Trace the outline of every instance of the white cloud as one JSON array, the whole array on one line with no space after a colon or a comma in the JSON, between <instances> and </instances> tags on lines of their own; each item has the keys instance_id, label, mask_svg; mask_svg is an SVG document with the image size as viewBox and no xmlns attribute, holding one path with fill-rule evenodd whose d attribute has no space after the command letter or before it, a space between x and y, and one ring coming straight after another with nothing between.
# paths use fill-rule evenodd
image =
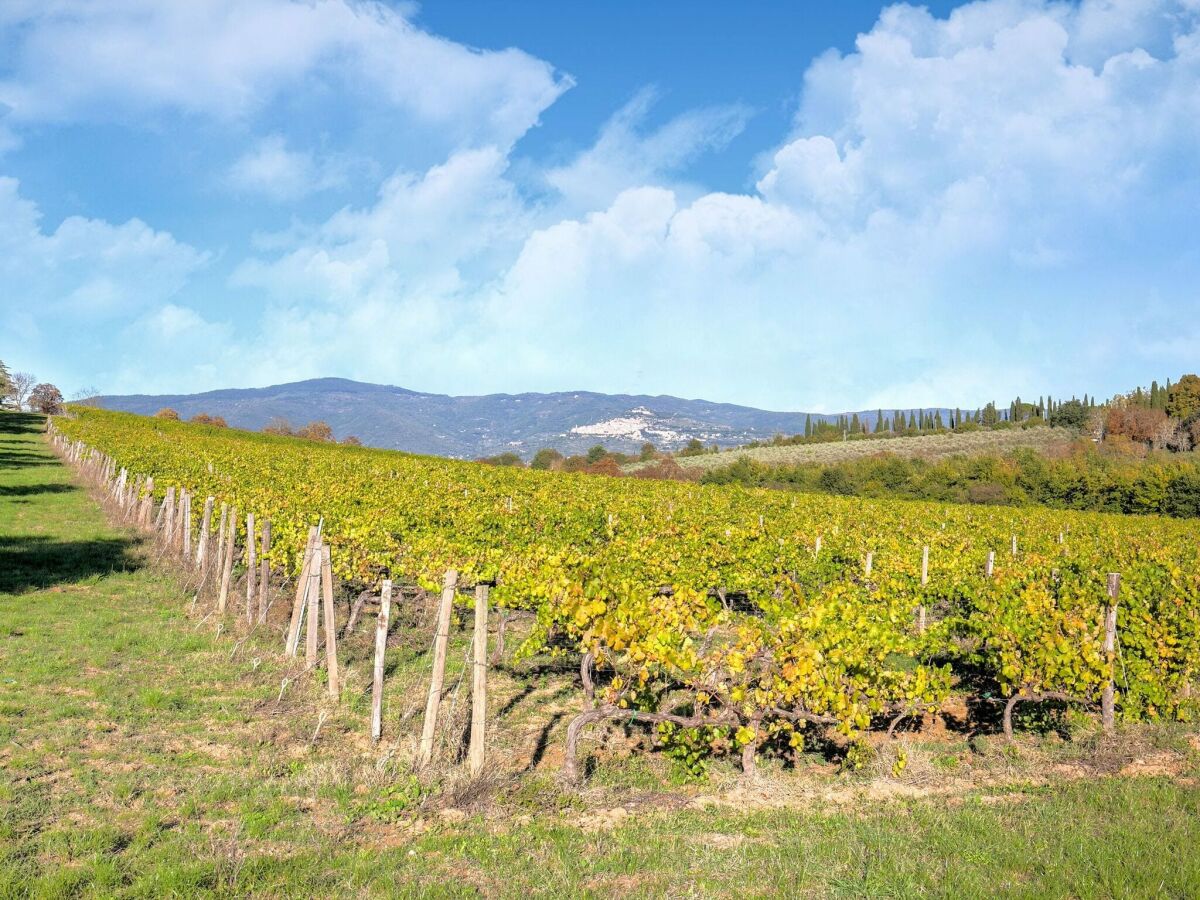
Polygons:
<instances>
[{"instance_id":1,"label":"white cloud","mask_svg":"<svg viewBox=\"0 0 1200 900\"><path fill-rule=\"evenodd\" d=\"M68 315L77 326L85 321L100 321L157 305L176 293L190 276L207 262L208 255L180 242L166 232L154 230L136 218L115 226L107 221L73 216L63 220L53 232L42 231L38 206L20 196L17 180L0 176L0 269L7 293L15 302L36 306L41 316Z\"/></svg>"},{"instance_id":2,"label":"white cloud","mask_svg":"<svg viewBox=\"0 0 1200 900\"><path fill-rule=\"evenodd\" d=\"M13 340L6 343L6 355L43 376L81 381L118 365L138 370L142 379L123 382L126 388L144 384L146 371L171 372L189 358L178 340L196 322L180 318L186 311L173 302L186 283L207 265L210 256L134 218L121 224L75 216L64 219L54 230L44 230L38 205L21 196L17 180L0 176L0 333ZM177 326L141 334L137 340L127 341L119 336L129 323L146 318ZM212 357L216 345L190 339L186 349L193 359Z\"/></svg>"},{"instance_id":3,"label":"white cloud","mask_svg":"<svg viewBox=\"0 0 1200 900\"><path fill-rule=\"evenodd\" d=\"M1195 3L1086 2L1079 6L1023 0L983 0L939 19L920 8L891 6L849 55L826 54L809 67L793 132L773 152L753 192L712 194L675 182L698 154L723 146L745 123L745 110L715 107L647 126L647 93L604 125L594 146L569 163L541 173L560 196L549 202L524 197L509 170L512 136L529 126L564 83L526 57L449 49L392 13L336 1L289 14L332 16L336 34L384 33L375 50L417 42L462 67L432 86L408 87L389 61L366 52L361 62L328 62L329 36L299 41L300 68L238 59L232 73L200 73L247 86L247 102L204 111L238 115L289 79L329 78L330 67L367 66L404 95L392 102L457 138L461 119L438 124L437 91L468 90L490 65L513 77L500 94L454 99L456 116L488 120L465 144L451 144L435 165L403 165L383 182L374 201L261 239L231 277L232 287L264 293L270 305L241 349L237 380L262 383L331 373L456 392L581 387L660 391L811 410L942 403L972 406L1000 391L1086 389L1194 364L1194 329L1138 331L1143 296L1152 291L1172 314L1200 319L1200 264L1188 229L1196 219L1200 154L1200 40ZM10 232L81 249L89 275L64 280L55 303L107 307L119 302L132 261L146 258L159 286L190 270L179 244L137 222L116 226L89 221L42 236L33 209L14 202L0 220L0 250ZM159 287L162 316L137 312L137 335L201 334L179 371L200 380L204 359L226 384L233 336ZM277 137L257 146L240 164L241 185L291 197L321 181L323 162ZM92 263L104 241L131 253L119 267ZM170 84L174 103L188 104L187 93ZM136 359L120 377L136 381Z\"/></svg>"},{"instance_id":4,"label":"white cloud","mask_svg":"<svg viewBox=\"0 0 1200 900\"><path fill-rule=\"evenodd\" d=\"M271 263L253 260L242 265L234 275L234 284L262 288L279 297L322 299L344 308L365 297L453 290L495 269L514 254L531 229L533 218L506 177L507 159L499 149L490 147L460 152L422 174L400 170L381 185L376 204L366 209L344 208L312 233L304 235L299 246Z\"/></svg>"},{"instance_id":5,"label":"white cloud","mask_svg":"<svg viewBox=\"0 0 1200 900\"><path fill-rule=\"evenodd\" d=\"M1102 335L1129 329L1136 318L1126 278L1088 278L1125 252L1141 257L1181 212L1176 175L1180 157L1199 161L1196 118L1185 115L1200 98L1200 60L1189 16L1160 7L1156 28L1176 31L1164 57L1119 40L1100 61L1078 62L1070 55L1090 8L991 0L961 8L944 21L914 7L890 7L849 56L827 55L809 67L795 134L778 149L753 194L694 194L662 186L663 179L704 147L719 146L740 128L741 114L728 110L681 117L656 130L641 128L649 95L639 98L605 125L595 146L545 178L582 211L557 221L519 197L500 148L458 153L421 175L401 171L386 182L374 207L341 211L281 256L244 265L237 283L267 289L278 299L273 326L305 349L311 375L339 363L356 376L425 385L436 371L443 389L587 386L663 390L806 408L979 402L982 393L1087 381L1130 359ZM1087 289L1092 312L1081 319L1077 293ZM1092 24L1087 53L1105 44ZM1067 333L1087 351L1063 348ZM1127 228L1133 215L1145 233Z\"/></svg>"},{"instance_id":6,"label":"white cloud","mask_svg":"<svg viewBox=\"0 0 1200 900\"><path fill-rule=\"evenodd\" d=\"M332 159L316 160L310 152L289 150L284 136L276 134L260 140L231 166L227 176L229 183L238 190L262 195L277 202L292 201L310 194L342 186L346 180L345 164Z\"/></svg>"},{"instance_id":7,"label":"white cloud","mask_svg":"<svg viewBox=\"0 0 1200 900\"><path fill-rule=\"evenodd\" d=\"M645 129L645 121L658 96L655 91L648 89L642 91L604 124L594 145L563 166L552 168L545 173L545 180L562 195L571 209L594 209L607 205L622 189L659 183L666 177L673 176L702 153L721 150L744 129L751 111L740 105L718 106L686 112L653 129Z\"/></svg>"},{"instance_id":8,"label":"white cloud","mask_svg":"<svg viewBox=\"0 0 1200 900\"><path fill-rule=\"evenodd\" d=\"M916 223L926 219L958 186L977 181L978 215L1007 228L1012 259L1074 259L1072 230L1079 221L1119 213L1131 196L1157 188L1182 154L1195 159L1200 142L1195 15L1173 2L1085 2L1080 6L989 0L958 8L946 19L937 19L924 9L898 5L885 10L875 28L858 38L856 53L825 55L808 70L795 138L776 152L772 168L758 184L769 200L817 211L833 229L862 229L871 215L883 211ZM1164 55L1153 56L1140 39Z\"/></svg>"},{"instance_id":9,"label":"white cloud","mask_svg":"<svg viewBox=\"0 0 1200 900\"><path fill-rule=\"evenodd\" d=\"M61 0L52 4L19 4L0 19L13 35L6 76L0 83L0 103L11 107L12 123L90 121L136 117L165 108L230 120L251 115L288 90L315 96L334 89L342 102L351 97L370 105L404 111L414 122L461 143L511 143L536 123L539 116L571 83L570 77L556 74L551 66L517 50L478 51L424 32L410 23L401 11L373 1L211 0L202 3L129 0L95 3L84 0Z\"/></svg>"}]
</instances>

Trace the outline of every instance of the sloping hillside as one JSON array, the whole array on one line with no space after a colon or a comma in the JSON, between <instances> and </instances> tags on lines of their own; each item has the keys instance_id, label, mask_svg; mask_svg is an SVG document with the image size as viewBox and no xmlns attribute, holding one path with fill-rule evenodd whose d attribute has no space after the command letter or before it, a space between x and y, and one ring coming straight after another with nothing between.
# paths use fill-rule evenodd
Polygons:
<instances>
[{"instance_id":1,"label":"sloping hillside","mask_svg":"<svg viewBox=\"0 0 1200 900\"><path fill-rule=\"evenodd\" d=\"M928 435L919 436L853 440L790 446L771 446L677 458L678 463L685 468L705 470L727 465L744 456L763 464L833 463L883 453L934 460L957 454L1002 453L1024 447L1044 450L1065 446L1077 437L1072 430L1057 428L1032 428ZM645 464L638 463L627 468L634 470Z\"/></svg>"}]
</instances>

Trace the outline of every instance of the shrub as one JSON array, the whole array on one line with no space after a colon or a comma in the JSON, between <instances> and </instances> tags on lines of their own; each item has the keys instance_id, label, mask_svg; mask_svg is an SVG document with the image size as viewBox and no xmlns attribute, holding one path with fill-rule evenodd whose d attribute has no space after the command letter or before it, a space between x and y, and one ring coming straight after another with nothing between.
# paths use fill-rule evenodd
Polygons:
<instances>
[{"instance_id":1,"label":"shrub","mask_svg":"<svg viewBox=\"0 0 1200 900\"><path fill-rule=\"evenodd\" d=\"M550 470L556 468L564 459L563 454L556 450L551 448L544 448L537 451L532 460L529 467L532 469L543 470Z\"/></svg>"},{"instance_id":2,"label":"shrub","mask_svg":"<svg viewBox=\"0 0 1200 900\"><path fill-rule=\"evenodd\" d=\"M476 461L484 464L505 467L509 467L524 468L524 463L520 456L513 452L505 452L500 454L488 457L482 458Z\"/></svg>"}]
</instances>

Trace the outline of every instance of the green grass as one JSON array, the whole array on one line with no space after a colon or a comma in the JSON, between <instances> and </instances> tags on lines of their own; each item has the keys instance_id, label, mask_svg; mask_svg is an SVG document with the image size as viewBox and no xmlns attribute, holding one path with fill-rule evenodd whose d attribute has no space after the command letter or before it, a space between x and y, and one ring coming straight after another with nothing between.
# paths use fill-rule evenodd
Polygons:
<instances>
[{"instance_id":1,"label":"green grass","mask_svg":"<svg viewBox=\"0 0 1200 900\"><path fill-rule=\"evenodd\" d=\"M973 790L939 798L833 801L829 793L846 787L832 776L778 773L802 798L778 809L755 803L695 807L698 788L672 788L659 759L601 762L591 785L581 796L559 790L548 772L507 776L493 805L452 820L419 807L428 785L416 786L400 767L377 767L381 753L363 742L365 708L358 690L331 713L319 740L309 745L321 702L319 686L301 678L277 704L280 677L292 673L274 651L274 635L233 652L235 642L188 609L191 599L167 573L151 565L137 535L107 525L99 508L45 449L37 417L0 414L0 897L220 896L710 896L1183 897L1200 895L1200 791L1186 777L1112 778ZM416 638L396 653L401 700L411 700L425 662ZM528 676L533 698L562 702L553 676ZM523 709L521 725L537 725L536 707Z\"/></svg>"}]
</instances>

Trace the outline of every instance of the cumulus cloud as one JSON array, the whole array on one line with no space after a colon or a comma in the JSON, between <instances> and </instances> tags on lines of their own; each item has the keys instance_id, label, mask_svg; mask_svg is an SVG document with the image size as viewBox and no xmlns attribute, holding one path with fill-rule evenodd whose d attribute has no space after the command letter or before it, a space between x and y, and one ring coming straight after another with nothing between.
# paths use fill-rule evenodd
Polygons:
<instances>
[{"instance_id":1,"label":"cumulus cloud","mask_svg":"<svg viewBox=\"0 0 1200 900\"><path fill-rule=\"evenodd\" d=\"M331 374L463 392L580 387L661 391L811 410L941 403L972 406L997 394L1113 388L1194 366L1197 334L1178 318L1200 319L1200 264L1191 235L1200 212L1200 11L1192 0L1088 0L1078 5L1027 0L980 0L939 19L921 7L889 6L849 53L829 52L808 66L793 128L769 154L752 191L707 193L686 183L689 163L739 134L748 114L738 107L712 107L652 125L652 93L641 94L604 124L592 148L540 174L555 196L530 199L510 171L512 142L568 84L549 67L515 51L480 54L421 33L395 11L339 1L297 8L257 0L236 10L212 4L202 13L124 6L169 35L196 16L202 45L228 48L234 61L227 72L200 68L205 92L178 86L167 63L133 100L145 108L168 102L216 117L238 117L291 86L360 73L391 104L450 136L434 162L393 166L372 200L261 239L230 277L229 288L268 298L240 376L254 383ZM126 245L163 268L155 281L169 288L193 251L142 224L83 223L45 235L19 202L0 221L0 249L11 231L66 248ZM36 26L0 96L24 117L70 115L102 89L67 77L59 87L35 79L39 29L77 27L77 7L64 20ZM262 139L235 168L243 186L291 198L321 182L323 161L279 136ZM55 290L56 303L103 309L120 301L126 269L99 263ZM297 43L286 59L242 59L256 14L300 17ZM140 308L137 335L166 335L173 327L217 336L220 321L189 321L187 306L159 287L162 317ZM1148 294L1168 313L1163 324L1139 328ZM404 75L408 68L439 72L432 85ZM218 83L232 92L218 103L206 97Z\"/></svg>"},{"instance_id":2,"label":"cumulus cloud","mask_svg":"<svg viewBox=\"0 0 1200 900\"><path fill-rule=\"evenodd\" d=\"M122 343L110 339L111 330L144 315L161 316L187 280L206 265L210 256L134 218L122 224L71 216L50 231L43 229L38 205L22 197L16 179L0 177L0 282L3 286L3 301L0 305L0 333L18 339L9 354L20 354L23 367L71 374L81 379L120 355ZM125 349L136 355L139 369L168 345L136 344ZM211 348L196 347L206 355Z\"/></svg>"},{"instance_id":3,"label":"cumulus cloud","mask_svg":"<svg viewBox=\"0 0 1200 900\"><path fill-rule=\"evenodd\" d=\"M207 263L208 254L178 241L167 232L157 231L135 218L118 225L102 220L73 216L63 220L51 233L41 229L41 213L35 204L20 195L17 179L0 177L0 267L7 293L15 303L37 309L40 315L68 315L73 322L101 321L157 305L176 293L189 276Z\"/></svg>"},{"instance_id":4,"label":"cumulus cloud","mask_svg":"<svg viewBox=\"0 0 1200 900\"><path fill-rule=\"evenodd\" d=\"M832 228L863 229L871 216L885 211L918 223L964 183L978 183L979 217L1007 226L1012 259L1073 259L1075 225L1090 218L1120 213L1131 197L1163 186L1164 178L1174 178L1180 155L1195 159L1200 141L1195 9L1172 2L1084 3L1079 7L1012 0L989 0L966 5L940 20L923 8L891 6L849 55L827 54L808 69L795 137L778 150L758 189L770 200L817 211Z\"/></svg>"},{"instance_id":5,"label":"cumulus cloud","mask_svg":"<svg viewBox=\"0 0 1200 900\"><path fill-rule=\"evenodd\" d=\"M395 380L417 382L435 366L450 389L494 383L499 359L509 387L593 385L727 395L778 406L979 402L988 384L1016 391L1028 383L1086 385L1115 365L1135 366L1104 333L1131 328L1130 277L1095 277L1121 258L1172 252L1170 234L1196 204L1178 191L1179 160L1198 161L1200 69L1194 10L1171 3L1085 4L1079 7L1017 0L984 0L939 19L919 7L890 7L848 55L827 54L808 68L794 133L775 151L753 194L684 194L663 184L673 170L707 147L719 147L742 127L743 110L704 110L651 129L643 125L653 94L642 95L606 123L594 147L545 176L581 213L550 221L509 182L503 149L454 157L420 176L402 172L386 183L374 208L340 212L288 254L243 266L239 279L284 297L307 296L315 308L290 310L328 347L321 324L329 309L354 310L338 320L338 345L359 347L360 374L382 371ZM421 333L428 341L397 354L373 352L401 333ZM1004 366L980 366L980 355L1010 359ZM1082 291L1092 306L1086 318L1077 313ZM1196 310L1197 297L1179 294L1177 302ZM1067 334L1087 351L1063 347Z\"/></svg>"},{"instance_id":6,"label":"cumulus cloud","mask_svg":"<svg viewBox=\"0 0 1200 900\"><path fill-rule=\"evenodd\" d=\"M94 3L83 0L64 0L45 4L16 4L0 20L14 36L5 75L0 81L0 105L11 107L10 124L128 119L164 109L226 119L249 117L283 94L320 95L332 89L343 103L347 98L404 112L414 121L459 143L511 143L535 124L541 112L572 84L569 77L556 73L551 66L518 50L478 51L420 30L396 9L377 2L342 0L308 3L291 0L211 0L182 3L134 0Z\"/></svg>"}]
</instances>

